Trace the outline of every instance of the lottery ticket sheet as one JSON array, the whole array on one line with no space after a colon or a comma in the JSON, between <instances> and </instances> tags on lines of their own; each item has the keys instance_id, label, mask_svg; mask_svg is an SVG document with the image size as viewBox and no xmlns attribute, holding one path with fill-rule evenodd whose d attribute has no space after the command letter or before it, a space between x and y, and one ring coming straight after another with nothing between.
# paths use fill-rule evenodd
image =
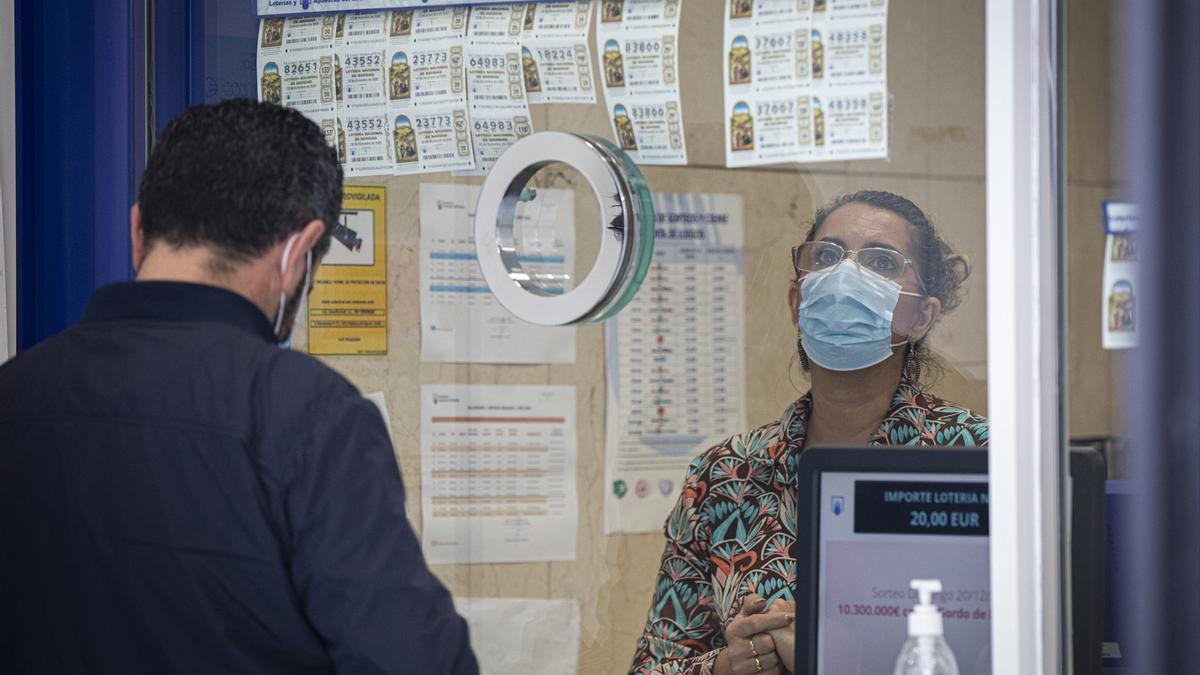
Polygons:
<instances>
[{"instance_id":1,"label":"lottery ticket sheet","mask_svg":"<svg viewBox=\"0 0 1200 675\"><path fill-rule=\"evenodd\" d=\"M601 0L597 6L596 50L601 61L601 80L611 127L617 144L639 164L683 165L687 162L680 97L678 29L682 0Z\"/></svg>"},{"instance_id":2,"label":"lottery ticket sheet","mask_svg":"<svg viewBox=\"0 0 1200 675\"><path fill-rule=\"evenodd\" d=\"M526 3L522 26L521 55L523 79L529 103L592 103L596 102L590 51L587 38L590 29L592 0L575 0L568 2Z\"/></svg>"},{"instance_id":3,"label":"lottery ticket sheet","mask_svg":"<svg viewBox=\"0 0 1200 675\"><path fill-rule=\"evenodd\" d=\"M791 162L811 162L888 157L887 36L888 0L725 0L723 71L726 165L732 167Z\"/></svg>"}]
</instances>

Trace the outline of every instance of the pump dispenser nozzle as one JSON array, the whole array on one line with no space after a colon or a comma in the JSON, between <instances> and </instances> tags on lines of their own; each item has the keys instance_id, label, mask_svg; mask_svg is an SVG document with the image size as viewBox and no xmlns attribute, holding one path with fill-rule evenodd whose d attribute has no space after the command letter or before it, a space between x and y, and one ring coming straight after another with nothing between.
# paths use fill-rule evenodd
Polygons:
<instances>
[{"instance_id":1,"label":"pump dispenser nozzle","mask_svg":"<svg viewBox=\"0 0 1200 675\"><path fill-rule=\"evenodd\" d=\"M958 675L957 661L943 637L943 618L937 606L933 604L934 594L942 592L942 585L939 579L913 579L909 586L918 593L919 601L908 616L908 639L903 647L897 660L894 675Z\"/></svg>"},{"instance_id":2,"label":"pump dispenser nozzle","mask_svg":"<svg viewBox=\"0 0 1200 675\"><path fill-rule=\"evenodd\" d=\"M909 586L914 590L918 591L919 601L922 605L932 605L932 593L938 593L942 591L942 585L939 579L912 579Z\"/></svg>"},{"instance_id":3,"label":"pump dispenser nozzle","mask_svg":"<svg viewBox=\"0 0 1200 675\"><path fill-rule=\"evenodd\" d=\"M939 636L943 634L943 623L941 614L937 606L933 604L933 594L942 592L942 585L939 579L915 579L910 582L910 587L918 592L919 602L913 609L908 618L908 632L910 636Z\"/></svg>"}]
</instances>

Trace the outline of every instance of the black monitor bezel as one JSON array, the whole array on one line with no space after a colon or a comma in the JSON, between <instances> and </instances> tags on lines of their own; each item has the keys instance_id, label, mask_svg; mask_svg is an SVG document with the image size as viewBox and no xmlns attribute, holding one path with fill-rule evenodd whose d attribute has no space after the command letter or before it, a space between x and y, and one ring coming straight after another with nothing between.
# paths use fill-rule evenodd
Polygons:
<instances>
[{"instance_id":1,"label":"black monitor bezel","mask_svg":"<svg viewBox=\"0 0 1200 675\"><path fill-rule=\"evenodd\" d=\"M806 564L814 557L797 555L803 551L819 551L820 493L820 477L823 472L853 473L978 474L986 480L988 473L986 448L955 447L919 448L888 446L867 447L816 447L805 450L800 457L797 470L797 534L793 552L797 568L795 589L796 613L795 675L817 675L817 630L819 575L818 566Z\"/></svg>"}]
</instances>

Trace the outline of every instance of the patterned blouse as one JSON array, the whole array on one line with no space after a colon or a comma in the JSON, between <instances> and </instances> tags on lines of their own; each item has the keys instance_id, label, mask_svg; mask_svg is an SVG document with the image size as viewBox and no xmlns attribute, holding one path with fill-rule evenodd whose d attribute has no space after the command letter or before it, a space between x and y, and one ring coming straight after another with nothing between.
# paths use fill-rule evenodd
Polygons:
<instances>
[{"instance_id":1,"label":"patterned blouse","mask_svg":"<svg viewBox=\"0 0 1200 675\"><path fill-rule=\"evenodd\" d=\"M681 497L663 526L667 540L647 620L630 673L639 675L660 674L708 675L712 673L718 651L726 645L722 627L739 612L742 598L752 592L769 600L793 600L791 589L796 577L796 561L788 555L796 536L797 462L804 440L812 401L810 392L790 406L779 420L731 438L698 456L690 465ZM988 443L988 420L902 382L878 431L870 441L871 445L984 446Z\"/></svg>"}]
</instances>

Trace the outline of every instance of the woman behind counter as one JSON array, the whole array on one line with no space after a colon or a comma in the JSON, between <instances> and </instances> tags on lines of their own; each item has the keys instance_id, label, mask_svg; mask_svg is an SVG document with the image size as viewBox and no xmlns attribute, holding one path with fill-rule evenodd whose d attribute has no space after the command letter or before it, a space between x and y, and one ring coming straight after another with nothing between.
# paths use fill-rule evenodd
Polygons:
<instances>
[{"instance_id":1,"label":"woman behind counter","mask_svg":"<svg viewBox=\"0 0 1200 675\"><path fill-rule=\"evenodd\" d=\"M864 191L842 196L819 210L804 243L792 250L795 276L787 291L802 367L810 374L811 390L785 410L780 420L731 438L697 457L689 468L681 498L663 526L667 540L645 629L630 673L674 673L714 675L776 674L792 669L795 560L789 555L796 535L796 460L807 446L932 445L984 446L988 439L987 419L923 391L920 374L934 364L925 342L939 316L958 305L960 287L968 272L963 258L952 254L921 210L908 199L888 192Z\"/></svg>"}]
</instances>

